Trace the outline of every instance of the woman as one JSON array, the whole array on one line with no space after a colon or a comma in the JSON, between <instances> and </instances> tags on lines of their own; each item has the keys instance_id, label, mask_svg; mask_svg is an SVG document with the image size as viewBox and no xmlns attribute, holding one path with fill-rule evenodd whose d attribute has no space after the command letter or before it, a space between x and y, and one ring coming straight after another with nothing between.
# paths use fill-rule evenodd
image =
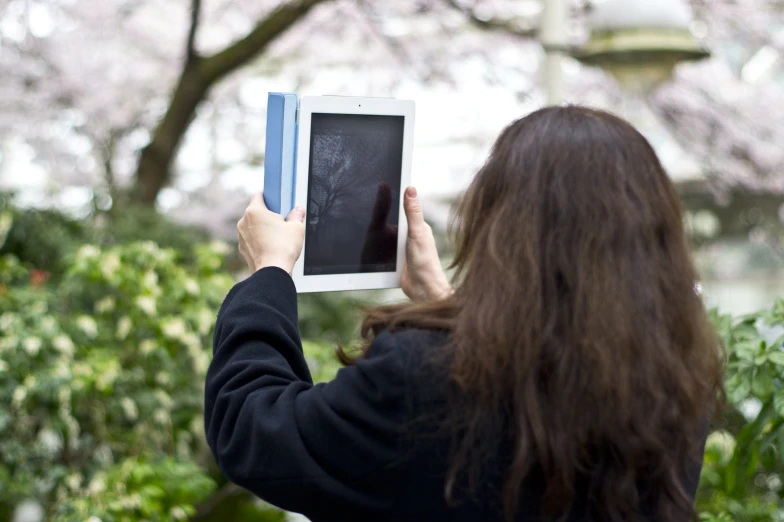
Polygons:
<instances>
[{"instance_id":1,"label":"woman","mask_svg":"<svg viewBox=\"0 0 784 522\"><path fill-rule=\"evenodd\" d=\"M205 422L208 441L220 467L230 479L271 503L319 521L675 521L691 520L711 406L721 387L722 366L719 349L694 286L697 276L690 261L677 194L646 139L627 123L608 114L575 106L543 109L511 124L499 137L488 160L460 202L457 214L454 292L440 267L432 233L423 219L416 192L410 188L403 201L409 226L403 289L412 302L372 309L363 323L364 351L340 371L333 382L314 386L301 351L297 327L297 296L289 273L303 248L302 209L297 209L285 220L265 209L257 195L239 223L240 249L254 275L231 290L217 318L213 361L207 377Z\"/></svg>"}]
</instances>

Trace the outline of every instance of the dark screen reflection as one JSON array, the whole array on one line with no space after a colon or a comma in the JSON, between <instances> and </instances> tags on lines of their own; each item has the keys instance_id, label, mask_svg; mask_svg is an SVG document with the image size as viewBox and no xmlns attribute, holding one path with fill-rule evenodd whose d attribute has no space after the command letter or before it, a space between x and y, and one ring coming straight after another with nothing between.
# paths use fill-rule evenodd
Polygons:
<instances>
[{"instance_id":1,"label":"dark screen reflection","mask_svg":"<svg viewBox=\"0 0 784 522\"><path fill-rule=\"evenodd\" d=\"M368 272L387 272L396 270L397 239L404 120L402 116L318 114L312 114L311 129L307 216L307 230L304 256L304 275Z\"/></svg>"}]
</instances>

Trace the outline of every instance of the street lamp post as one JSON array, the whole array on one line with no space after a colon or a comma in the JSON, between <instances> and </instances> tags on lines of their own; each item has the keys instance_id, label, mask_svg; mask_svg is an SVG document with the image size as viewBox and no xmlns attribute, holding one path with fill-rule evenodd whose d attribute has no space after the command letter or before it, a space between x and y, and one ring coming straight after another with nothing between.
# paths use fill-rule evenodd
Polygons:
<instances>
[{"instance_id":1,"label":"street lamp post","mask_svg":"<svg viewBox=\"0 0 784 522\"><path fill-rule=\"evenodd\" d=\"M679 62L699 60L710 56L710 52L698 42L691 31L692 13L684 0L605 0L594 7L588 23L592 33L587 43L573 53L574 57L583 63L601 68L611 74L625 90L639 94L646 94L671 79L675 67Z\"/></svg>"},{"instance_id":2,"label":"street lamp post","mask_svg":"<svg viewBox=\"0 0 784 522\"><path fill-rule=\"evenodd\" d=\"M557 105L563 102L565 98L563 80L562 63L566 46L567 30L566 32L568 14L566 0L545 0L543 12L540 39L545 52L544 75L545 88L549 105Z\"/></svg>"}]
</instances>

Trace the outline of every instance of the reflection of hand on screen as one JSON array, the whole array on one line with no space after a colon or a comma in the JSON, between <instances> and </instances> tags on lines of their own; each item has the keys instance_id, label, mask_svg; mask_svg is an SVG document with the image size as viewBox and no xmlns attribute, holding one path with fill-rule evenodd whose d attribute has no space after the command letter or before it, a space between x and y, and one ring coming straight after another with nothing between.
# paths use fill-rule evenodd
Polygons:
<instances>
[{"instance_id":1,"label":"reflection of hand on screen","mask_svg":"<svg viewBox=\"0 0 784 522\"><path fill-rule=\"evenodd\" d=\"M385 182L381 182L378 189L372 215L366 234L361 256L361 263L364 268L373 269L372 265L393 263L396 261L398 228L386 223L392 207L392 193L390 185Z\"/></svg>"}]
</instances>

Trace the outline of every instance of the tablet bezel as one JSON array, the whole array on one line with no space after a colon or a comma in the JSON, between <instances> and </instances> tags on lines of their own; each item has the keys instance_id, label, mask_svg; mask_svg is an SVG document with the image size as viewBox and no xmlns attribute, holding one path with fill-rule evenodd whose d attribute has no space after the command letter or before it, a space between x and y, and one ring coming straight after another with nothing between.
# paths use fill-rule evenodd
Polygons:
<instances>
[{"instance_id":1,"label":"tablet bezel","mask_svg":"<svg viewBox=\"0 0 784 522\"><path fill-rule=\"evenodd\" d=\"M304 254L307 242L306 236L302 252L293 269L292 276L299 293L353 290L384 289L399 287L405 258L405 239L407 235L407 226L403 206L403 194L406 187L410 184L413 147L413 137L415 106L413 101L387 98L348 97L336 96L307 96L300 99L298 122L299 120L296 180L295 205L307 209L309 162L310 158L311 118L313 113L324 113L361 115L404 116L401 176L401 184L398 188L399 200L398 240L395 272L334 274L320 275L304 275Z\"/></svg>"}]
</instances>

